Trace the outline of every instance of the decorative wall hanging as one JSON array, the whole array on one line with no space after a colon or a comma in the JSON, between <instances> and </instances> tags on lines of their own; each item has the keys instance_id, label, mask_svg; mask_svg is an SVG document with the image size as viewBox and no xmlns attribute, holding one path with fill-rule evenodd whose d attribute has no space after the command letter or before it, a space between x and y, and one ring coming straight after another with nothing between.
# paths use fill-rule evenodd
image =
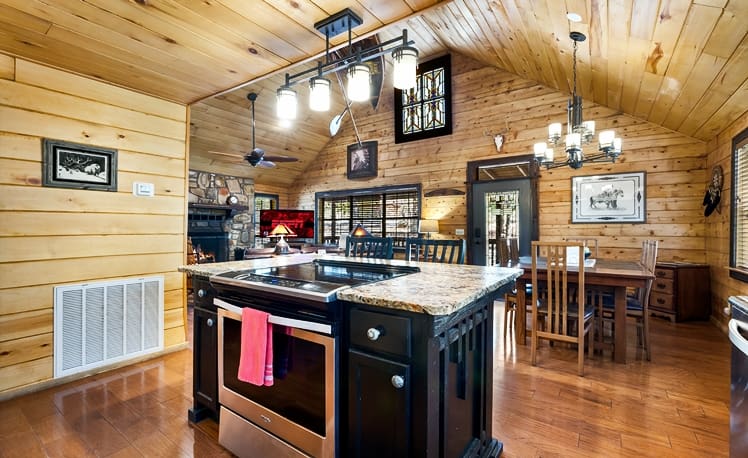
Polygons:
<instances>
[{"instance_id":1,"label":"decorative wall hanging","mask_svg":"<svg viewBox=\"0 0 748 458\"><path fill-rule=\"evenodd\" d=\"M705 207L704 212L704 216L708 216L712 214L715 209L721 214L720 207L721 194L723 183L723 171L721 165L717 165L712 168L711 179L709 186L706 192L702 203Z\"/></svg>"},{"instance_id":2,"label":"decorative wall hanging","mask_svg":"<svg viewBox=\"0 0 748 458\"><path fill-rule=\"evenodd\" d=\"M107 191L117 192L117 150L67 142L58 140L44 139L42 143L43 148L42 169L42 186Z\"/></svg>"},{"instance_id":3,"label":"decorative wall hanging","mask_svg":"<svg viewBox=\"0 0 748 458\"><path fill-rule=\"evenodd\" d=\"M350 179L372 177L377 177L377 141L367 141L348 145L347 150L347 178Z\"/></svg>"},{"instance_id":4,"label":"decorative wall hanging","mask_svg":"<svg viewBox=\"0 0 748 458\"><path fill-rule=\"evenodd\" d=\"M645 172L634 172L630 173L572 177L572 223L644 223L646 219Z\"/></svg>"}]
</instances>

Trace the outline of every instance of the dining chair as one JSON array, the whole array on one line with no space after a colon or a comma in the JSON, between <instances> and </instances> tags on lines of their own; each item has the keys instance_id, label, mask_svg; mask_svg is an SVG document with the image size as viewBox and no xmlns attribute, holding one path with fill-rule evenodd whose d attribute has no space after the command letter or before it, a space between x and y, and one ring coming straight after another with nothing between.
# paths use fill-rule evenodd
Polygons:
<instances>
[{"instance_id":1,"label":"dining chair","mask_svg":"<svg viewBox=\"0 0 748 458\"><path fill-rule=\"evenodd\" d=\"M455 240L443 239L406 238L406 260L413 261L458 264L464 264L465 260L466 243L464 239L457 239Z\"/></svg>"},{"instance_id":2,"label":"dining chair","mask_svg":"<svg viewBox=\"0 0 748 458\"><path fill-rule=\"evenodd\" d=\"M581 242L586 247L590 249L590 256L596 259L599 255L598 242L598 238L567 238L566 240L569 242Z\"/></svg>"},{"instance_id":3,"label":"dining chair","mask_svg":"<svg viewBox=\"0 0 748 458\"><path fill-rule=\"evenodd\" d=\"M543 339L552 342L563 342L577 345L578 358L577 369L580 376L584 376L585 337L589 338L588 348L592 348L594 333L594 307L587 303L584 285L584 262L579 263L574 297L569 297L570 286L567 259L567 248L576 247L579 251L579 259L583 259L584 247L583 243L555 242L546 242L532 241L532 303L531 365L536 366L539 340ZM546 278L539 277L539 266L544 268ZM545 253L544 259L539 256L541 252ZM539 293L542 289L544 293L542 299ZM544 325L540 327L541 321Z\"/></svg>"},{"instance_id":4,"label":"dining chair","mask_svg":"<svg viewBox=\"0 0 748 458\"><path fill-rule=\"evenodd\" d=\"M647 280L645 287L637 288L633 295L628 295L626 299L626 311L627 317L632 317L636 320L637 338L637 346L643 350L646 357L647 361L651 361L649 302L650 295L654 277ZM657 260L658 248L658 240L645 240L642 244L642 250L640 258L640 263L650 274L654 274ZM614 298L610 295L604 295L602 298L602 309L599 314L601 318L601 332L604 331L605 324L611 323L611 329L613 328L612 324L614 317L614 308L615 310Z\"/></svg>"},{"instance_id":5,"label":"dining chair","mask_svg":"<svg viewBox=\"0 0 748 458\"><path fill-rule=\"evenodd\" d=\"M365 236L363 237L347 237L346 242L346 256L350 256L370 258L393 259L393 237L381 237Z\"/></svg>"}]
</instances>

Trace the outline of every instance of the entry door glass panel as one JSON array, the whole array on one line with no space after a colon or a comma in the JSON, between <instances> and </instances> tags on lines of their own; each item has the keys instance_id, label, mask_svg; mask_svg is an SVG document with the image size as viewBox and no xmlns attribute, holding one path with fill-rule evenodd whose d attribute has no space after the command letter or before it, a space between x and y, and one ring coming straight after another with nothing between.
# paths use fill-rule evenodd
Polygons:
<instances>
[{"instance_id":1,"label":"entry door glass panel","mask_svg":"<svg viewBox=\"0 0 748 458\"><path fill-rule=\"evenodd\" d=\"M285 327L275 325L273 334L274 366L274 384L270 386L258 386L238 380L238 371L241 349L241 321L224 318L224 385L233 391L324 437L325 433L325 346L284 333Z\"/></svg>"},{"instance_id":2,"label":"entry door glass panel","mask_svg":"<svg viewBox=\"0 0 748 458\"><path fill-rule=\"evenodd\" d=\"M530 251L532 216L532 204L530 179L516 179L477 183L473 185L472 199L473 231L472 243L470 248L472 264L479 265L493 265L497 263L496 254L496 239L501 238L518 238L518 242L520 255L529 255Z\"/></svg>"}]
</instances>

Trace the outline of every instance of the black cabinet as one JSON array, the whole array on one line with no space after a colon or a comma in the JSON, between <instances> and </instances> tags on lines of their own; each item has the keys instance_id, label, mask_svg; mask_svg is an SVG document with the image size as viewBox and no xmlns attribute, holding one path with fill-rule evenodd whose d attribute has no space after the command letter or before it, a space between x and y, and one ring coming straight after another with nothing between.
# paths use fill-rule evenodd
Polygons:
<instances>
[{"instance_id":1,"label":"black cabinet","mask_svg":"<svg viewBox=\"0 0 748 458\"><path fill-rule=\"evenodd\" d=\"M406 456L411 457L498 457L503 445L492 437L491 424L493 336L493 300L504 292L498 291L448 316L438 316L346 303L347 347L344 373L347 377L343 427L341 447L352 457Z\"/></svg>"},{"instance_id":2,"label":"black cabinet","mask_svg":"<svg viewBox=\"0 0 748 458\"><path fill-rule=\"evenodd\" d=\"M211 287L206 277L192 277L195 300L193 323L193 407L188 411L189 421L196 422L208 417L218 420L218 376L217 367L218 363L217 350L218 337L217 332L217 314L213 299L216 293Z\"/></svg>"}]
</instances>

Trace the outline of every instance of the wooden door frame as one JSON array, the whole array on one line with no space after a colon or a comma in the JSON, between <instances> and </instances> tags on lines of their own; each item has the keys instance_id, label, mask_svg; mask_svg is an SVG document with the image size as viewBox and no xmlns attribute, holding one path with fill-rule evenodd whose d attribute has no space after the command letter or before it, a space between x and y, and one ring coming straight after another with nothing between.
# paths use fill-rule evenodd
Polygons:
<instances>
[{"instance_id":1,"label":"wooden door frame","mask_svg":"<svg viewBox=\"0 0 748 458\"><path fill-rule=\"evenodd\" d=\"M534 155L521 155L501 158L472 161L468 162L466 170L467 177L466 182L467 193L466 197L467 213L467 240L468 246L466 252L466 263L472 264L471 254L474 241L473 212L472 203L473 185L480 182L503 181L502 179L494 180L480 180L478 173L480 167L491 166L497 166L513 164L521 162L527 162L530 173L529 178L530 180L531 198L534 203L532 211L531 232L532 240L539 240L539 199L538 182L540 169L537 163L534 159ZM513 177L508 179L516 179L524 177Z\"/></svg>"}]
</instances>

